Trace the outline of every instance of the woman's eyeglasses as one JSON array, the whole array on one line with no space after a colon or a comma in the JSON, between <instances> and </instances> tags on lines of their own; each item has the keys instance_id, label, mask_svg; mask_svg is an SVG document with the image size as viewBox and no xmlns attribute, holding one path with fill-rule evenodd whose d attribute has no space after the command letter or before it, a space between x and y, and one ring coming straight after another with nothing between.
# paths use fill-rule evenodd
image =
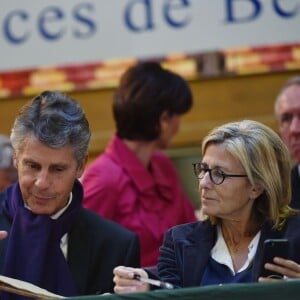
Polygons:
<instances>
[{"instance_id":1,"label":"woman's eyeglasses","mask_svg":"<svg viewBox=\"0 0 300 300\"><path fill-rule=\"evenodd\" d=\"M218 185L222 184L227 177L247 177L247 175L238 174L240 175L234 174L229 174L225 173L217 167L215 168L210 169L206 164L202 163L193 163L195 176L199 179L203 179L203 176L204 178L206 172L209 172L209 176L211 181L215 184Z\"/></svg>"}]
</instances>

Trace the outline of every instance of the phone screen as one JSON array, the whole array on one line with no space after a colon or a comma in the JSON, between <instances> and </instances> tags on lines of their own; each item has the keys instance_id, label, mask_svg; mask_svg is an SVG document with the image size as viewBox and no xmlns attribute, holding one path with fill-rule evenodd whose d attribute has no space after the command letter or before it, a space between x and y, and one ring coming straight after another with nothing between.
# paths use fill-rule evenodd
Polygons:
<instances>
[{"instance_id":1,"label":"phone screen","mask_svg":"<svg viewBox=\"0 0 300 300\"><path fill-rule=\"evenodd\" d=\"M276 272L265 269L264 266L267 263L274 263L273 261L274 257L288 258L289 244L288 240L286 239L269 239L264 241L263 256L262 262L260 270L260 276L262 277L277 278L279 279L283 277L283 275Z\"/></svg>"}]
</instances>

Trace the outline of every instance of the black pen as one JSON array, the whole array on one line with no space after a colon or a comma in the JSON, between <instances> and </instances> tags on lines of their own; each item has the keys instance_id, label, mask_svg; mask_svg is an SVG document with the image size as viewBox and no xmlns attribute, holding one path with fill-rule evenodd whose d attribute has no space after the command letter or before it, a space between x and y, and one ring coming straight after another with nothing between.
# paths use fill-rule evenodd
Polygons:
<instances>
[{"instance_id":1,"label":"black pen","mask_svg":"<svg viewBox=\"0 0 300 300\"><path fill-rule=\"evenodd\" d=\"M163 289L174 289L174 286L170 283L152 279L148 278L141 277L139 274L134 274L134 279L142 282L147 283L151 285L159 287Z\"/></svg>"}]
</instances>

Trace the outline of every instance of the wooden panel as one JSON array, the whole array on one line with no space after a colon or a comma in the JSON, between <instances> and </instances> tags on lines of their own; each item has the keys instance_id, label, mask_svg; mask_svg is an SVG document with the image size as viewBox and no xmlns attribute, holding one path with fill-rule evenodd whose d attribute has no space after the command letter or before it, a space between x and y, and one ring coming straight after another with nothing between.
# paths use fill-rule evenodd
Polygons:
<instances>
[{"instance_id":1,"label":"wooden panel","mask_svg":"<svg viewBox=\"0 0 300 300\"><path fill-rule=\"evenodd\" d=\"M282 85L290 76L295 75L291 73L281 73L264 75L231 77L190 82L195 100L194 108L188 114L183 117L183 122L181 130L174 140L173 146L184 145L190 145L201 140L211 128L226 122L248 118L263 122L274 129L278 128L274 118L273 109L274 101L279 90Z\"/></svg>"},{"instance_id":2,"label":"wooden panel","mask_svg":"<svg viewBox=\"0 0 300 300\"><path fill-rule=\"evenodd\" d=\"M277 128L274 118L273 111L274 100L282 84L290 77L295 75L300 72L292 71L287 72L215 78L197 80L189 82L192 89L195 101L194 105L191 111L183 116L181 130L174 139L171 148L184 147L188 147L200 145L202 139L212 127L229 121L242 119L246 118L258 120L275 129ZM112 89L99 90L70 93L70 96L78 100L82 105L89 120L92 132L92 138L90 148L90 155L92 160L96 156L103 150L114 131L114 123L111 110L111 101L114 90ZM13 121L17 114L19 109L29 98L0 99L0 133L9 134Z\"/></svg>"}]
</instances>

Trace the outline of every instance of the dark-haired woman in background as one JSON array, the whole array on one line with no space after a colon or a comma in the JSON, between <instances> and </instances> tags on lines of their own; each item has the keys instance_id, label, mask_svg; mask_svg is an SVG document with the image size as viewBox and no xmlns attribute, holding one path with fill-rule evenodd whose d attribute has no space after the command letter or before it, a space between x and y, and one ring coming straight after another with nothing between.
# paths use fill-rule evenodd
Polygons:
<instances>
[{"instance_id":1,"label":"dark-haired woman in background","mask_svg":"<svg viewBox=\"0 0 300 300\"><path fill-rule=\"evenodd\" d=\"M82 180L85 193L84 206L107 218L115 221L139 235L141 246L141 262L142 266L156 265L160 247L165 231L175 225L196 220L193 206L185 195L174 166L169 158L159 150L166 149L179 128L181 115L187 112L192 106L192 96L189 86L180 76L162 68L159 64L152 62L144 62L129 68L123 75L113 99L113 112L117 131L102 155L97 158L87 169Z\"/></svg>"}]
</instances>

